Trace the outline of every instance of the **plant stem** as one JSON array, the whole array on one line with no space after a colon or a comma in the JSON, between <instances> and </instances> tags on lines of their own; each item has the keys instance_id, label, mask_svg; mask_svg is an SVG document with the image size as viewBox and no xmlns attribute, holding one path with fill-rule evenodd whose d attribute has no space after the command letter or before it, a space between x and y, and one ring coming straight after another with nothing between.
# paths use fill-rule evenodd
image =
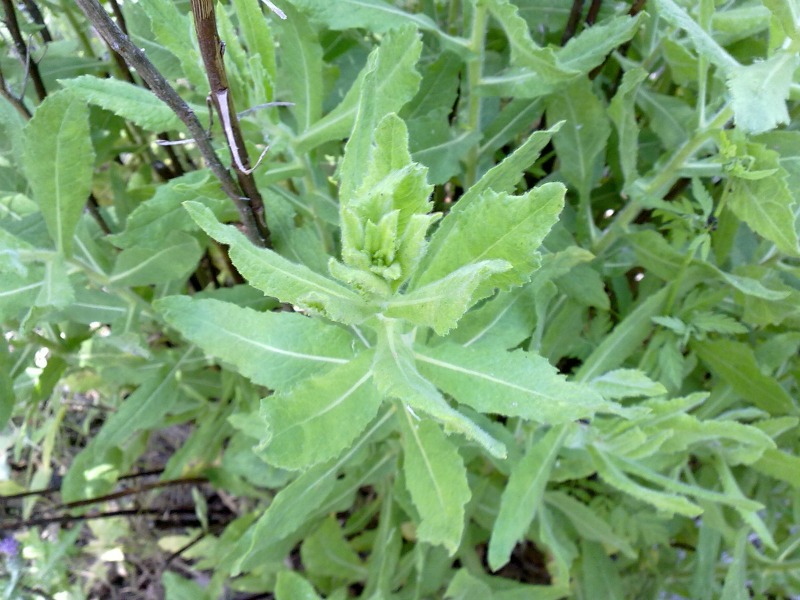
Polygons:
<instances>
[{"instance_id":1,"label":"plant stem","mask_svg":"<svg viewBox=\"0 0 800 600\"><path fill-rule=\"evenodd\" d=\"M2 0L5 14L5 22L13 41L20 60L22 61L26 71L30 76L39 100L44 100L47 94L37 63L32 58L29 46L26 43L21 32L12 0Z\"/></svg>"},{"instance_id":2,"label":"plant stem","mask_svg":"<svg viewBox=\"0 0 800 600\"><path fill-rule=\"evenodd\" d=\"M98 32L113 50L120 53L129 65L133 67L157 97L167 104L186 126L211 170L219 181L224 191L237 207L247 237L257 246L265 246L266 242L253 207L248 198L242 198L238 187L228 171L222 164L196 115L149 60L141 49L137 48L112 20L96 0L74 0Z\"/></svg>"},{"instance_id":3,"label":"plant stem","mask_svg":"<svg viewBox=\"0 0 800 600\"><path fill-rule=\"evenodd\" d=\"M584 1L582 0L573 0L568 19L560 42L563 47L575 34L579 22L583 7Z\"/></svg>"},{"instance_id":4,"label":"plant stem","mask_svg":"<svg viewBox=\"0 0 800 600\"><path fill-rule=\"evenodd\" d=\"M232 167L236 173L239 184L244 191L256 216L256 223L265 246L270 247L270 234L263 221L264 206L263 200L250 170L250 162L234 104L232 93L228 93L229 87L223 59L224 43L219 39L214 6L214 0L191 0L192 12L194 17L195 29L211 92L211 99L222 124L232 159Z\"/></svg>"},{"instance_id":5,"label":"plant stem","mask_svg":"<svg viewBox=\"0 0 800 600\"><path fill-rule=\"evenodd\" d=\"M46 43L54 41L53 40L52 36L45 22L42 14L38 6L34 0L23 0L24 7L31 19L40 29L40 33L44 42Z\"/></svg>"},{"instance_id":6,"label":"plant stem","mask_svg":"<svg viewBox=\"0 0 800 600\"><path fill-rule=\"evenodd\" d=\"M678 172L683 166L707 141L710 135L715 131L722 128L733 116L733 110L727 103L708 124L705 130L700 131L678 149L664 166L658 169L658 173L648 181L637 180L634 184L634 195L624 209L617 213L613 223L608 227L594 246L594 253L598 255L604 252L611 246L633 221L642 209L639 198L655 198L662 199L678 177Z\"/></svg>"},{"instance_id":7,"label":"plant stem","mask_svg":"<svg viewBox=\"0 0 800 600\"><path fill-rule=\"evenodd\" d=\"M478 2L473 8L473 15L469 48L475 54L467 63L468 104L467 109L467 130L479 133L481 116L482 99L477 92L481 77L484 57L484 40L488 17L487 7L482 3ZM479 153L479 145L475 144L470 150L467 157L464 185L464 189L471 187L476 182Z\"/></svg>"},{"instance_id":8,"label":"plant stem","mask_svg":"<svg viewBox=\"0 0 800 600\"><path fill-rule=\"evenodd\" d=\"M31 113L20 97L15 96L7 86L2 70L0 70L0 93L17 111L25 120L31 119Z\"/></svg>"}]
</instances>

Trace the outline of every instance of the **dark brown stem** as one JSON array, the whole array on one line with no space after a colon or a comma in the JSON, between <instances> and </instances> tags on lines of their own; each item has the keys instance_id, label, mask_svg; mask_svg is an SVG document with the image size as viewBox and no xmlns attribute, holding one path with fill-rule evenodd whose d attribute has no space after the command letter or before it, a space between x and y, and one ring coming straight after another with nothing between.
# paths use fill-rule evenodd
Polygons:
<instances>
[{"instance_id":1,"label":"dark brown stem","mask_svg":"<svg viewBox=\"0 0 800 600\"><path fill-rule=\"evenodd\" d=\"M194 19L195 29L211 92L211 100L223 126L227 143L232 157L232 167L236 173L239 184L242 188L259 220L259 225L263 224L263 200L250 170L250 161L242 134L232 96L229 92L229 87L223 57L224 45L219 37L213 0L190 0ZM268 248L270 241L268 229L264 225L261 232Z\"/></svg>"},{"instance_id":2,"label":"dark brown stem","mask_svg":"<svg viewBox=\"0 0 800 600\"><path fill-rule=\"evenodd\" d=\"M634 16L643 10L647 0L634 0L634 1L630 10L629 13L632 16Z\"/></svg>"},{"instance_id":3,"label":"dark brown stem","mask_svg":"<svg viewBox=\"0 0 800 600\"><path fill-rule=\"evenodd\" d=\"M32 57L28 46L25 41L21 32L12 0L2 0L5 14L5 23L11 36L20 59L33 82L35 90L40 101L46 97L47 93L37 64Z\"/></svg>"},{"instance_id":4,"label":"dark brown stem","mask_svg":"<svg viewBox=\"0 0 800 600\"><path fill-rule=\"evenodd\" d=\"M197 485L207 483L207 479L203 477L188 477L180 479L161 481L146 484L133 488L121 490L110 494L62 504L56 507L56 509L70 509L109 501L133 495L139 494L156 489L178 485Z\"/></svg>"},{"instance_id":5,"label":"dark brown stem","mask_svg":"<svg viewBox=\"0 0 800 600\"><path fill-rule=\"evenodd\" d=\"M107 234L113 233L106 222L100 211L99 203L93 193L90 193L87 204L87 208L104 233Z\"/></svg>"},{"instance_id":6,"label":"dark brown stem","mask_svg":"<svg viewBox=\"0 0 800 600\"><path fill-rule=\"evenodd\" d=\"M167 516L173 514L179 517L183 515L195 515L194 507L179 507L169 509L159 508L125 509L85 515L61 515L53 517L36 517L25 520L0 523L0 527L6 530L21 530L54 524L66 525L70 523L125 516L131 516L162 515ZM155 521L154 525L161 528L180 526L195 526L199 524L194 518L189 522L181 522L164 518Z\"/></svg>"},{"instance_id":7,"label":"dark brown stem","mask_svg":"<svg viewBox=\"0 0 800 600\"><path fill-rule=\"evenodd\" d=\"M587 15L585 22L588 26L594 25L597 19L600 10L602 6L602 0L592 0Z\"/></svg>"},{"instance_id":8,"label":"dark brown stem","mask_svg":"<svg viewBox=\"0 0 800 600\"><path fill-rule=\"evenodd\" d=\"M117 23L119 27L123 33L128 34L127 25L123 14L117 0L109 0L114 15Z\"/></svg>"},{"instance_id":9,"label":"dark brown stem","mask_svg":"<svg viewBox=\"0 0 800 600\"><path fill-rule=\"evenodd\" d=\"M245 233L252 242L259 246L265 246L266 239L262 232L258 217L248 199L242 199L240 190L228 171L223 165L216 154L200 122L195 114L148 59L142 50L136 47L112 20L96 0L74 0L97 31L115 52L119 52L127 62L148 85L155 95L169 106L178 117L186 126L211 170L219 181L223 189L238 209Z\"/></svg>"},{"instance_id":10,"label":"dark brown stem","mask_svg":"<svg viewBox=\"0 0 800 600\"><path fill-rule=\"evenodd\" d=\"M583 0L573 0L572 6L570 12L566 26L561 39L561 46L565 45L575 34L579 23L584 3Z\"/></svg>"},{"instance_id":11,"label":"dark brown stem","mask_svg":"<svg viewBox=\"0 0 800 600\"><path fill-rule=\"evenodd\" d=\"M2 70L0 70L0 93L20 114L25 120L31 119L31 113L24 103L22 99L14 95L8 87L5 80Z\"/></svg>"},{"instance_id":12,"label":"dark brown stem","mask_svg":"<svg viewBox=\"0 0 800 600\"><path fill-rule=\"evenodd\" d=\"M47 43L53 41L52 35L47 27L42 14L37 4L32 0L22 0L26 11L32 20L40 29L40 33L44 42Z\"/></svg>"}]
</instances>

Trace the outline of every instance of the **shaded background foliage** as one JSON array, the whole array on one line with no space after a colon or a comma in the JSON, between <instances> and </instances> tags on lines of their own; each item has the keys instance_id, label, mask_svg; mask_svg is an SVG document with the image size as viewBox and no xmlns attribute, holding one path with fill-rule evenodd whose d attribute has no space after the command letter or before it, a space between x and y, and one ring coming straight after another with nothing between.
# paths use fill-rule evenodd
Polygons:
<instances>
[{"instance_id":1,"label":"shaded background foliage","mask_svg":"<svg viewBox=\"0 0 800 600\"><path fill-rule=\"evenodd\" d=\"M253 0L234 0L215 5L227 86L209 76L218 46L197 35L190 1L109 1L103 7L189 106L179 115L158 99L164 90L105 43L75 2L3 0L0 74L0 317L6 342L0 346L4 586L7 597L62 597L494 598L778 598L800 596L800 461L797 456L800 298L797 199L800 184L796 70L800 36L800 5L794 0L585 2L553 0L414 2L292 0L280 4L285 21ZM343 425L298 451L267 425L299 418L280 413L303 389L328 389L340 380L316 379L317 365L283 362L262 345L324 353L353 367L378 369L375 410L354 435ZM414 246L375 204L388 196L403 210L397 189L375 175L381 151L392 155L422 199L410 212L424 222L428 187L434 212L452 213L435 226L426 258L359 264L358 225L373 219L375 236L397 251ZM508 227L510 221L532 224L504 250L506 264L484 265L449 287L450 303L383 310L400 323L396 337L366 325L380 292L388 304L479 260L472 241ZM325 286L353 285L344 308L288 291L260 275L285 264ZM426 416L403 386L411 382L444 392L458 412ZM408 350L410 379L391 379L391 356L366 356L382 339ZM501 404L512 392L475 374L516 375L529 414ZM414 466L423 463L428 450L442 486L441 510ZM214 322L263 347L256 351L209 333ZM560 220L530 217L540 203L559 204L567 189ZM211 127L211 146L157 144L200 137L197 127ZM220 223L240 223L261 251ZM405 347L409 322L418 328L417 345ZM238 111L240 132L221 126ZM268 143L264 162L247 174ZM531 400L545 389L549 404ZM436 370L454 364L462 375Z\"/></svg>"}]
</instances>

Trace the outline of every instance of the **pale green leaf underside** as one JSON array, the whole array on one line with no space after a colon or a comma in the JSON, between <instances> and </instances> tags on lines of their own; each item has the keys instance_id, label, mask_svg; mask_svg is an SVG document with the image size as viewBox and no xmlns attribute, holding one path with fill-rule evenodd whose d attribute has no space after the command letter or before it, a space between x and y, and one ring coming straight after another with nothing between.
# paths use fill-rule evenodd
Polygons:
<instances>
[{"instance_id":1,"label":"pale green leaf underside","mask_svg":"<svg viewBox=\"0 0 800 600\"><path fill-rule=\"evenodd\" d=\"M210 354L236 367L238 371L256 383L278 391L287 390L300 381L349 362L353 356L353 339L344 329L327 324L320 320L286 312L262 312L211 299L197 300L184 296L173 296L156 301L155 306L169 324L177 329L186 338Z\"/></svg>"},{"instance_id":2,"label":"pale green leaf underside","mask_svg":"<svg viewBox=\"0 0 800 600\"><path fill-rule=\"evenodd\" d=\"M519 350L512 352L498 352L496 346L477 344L468 347L447 343L433 348L417 346L415 356L424 375L458 401L484 413L526 418L541 423L562 423L588 417L599 411L626 415L626 409L613 402L607 402L595 391L588 387L566 381L543 357Z\"/></svg>"},{"instance_id":3,"label":"pale green leaf underside","mask_svg":"<svg viewBox=\"0 0 800 600\"><path fill-rule=\"evenodd\" d=\"M738 66L730 71L728 84L731 94L737 128L752 133L761 133L775 128L780 124L788 123L790 118L786 104L795 71L799 61L797 55L787 52L781 52L763 61L746 66Z\"/></svg>"},{"instance_id":4,"label":"pale green leaf underside","mask_svg":"<svg viewBox=\"0 0 800 600\"><path fill-rule=\"evenodd\" d=\"M370 368L373 353L365 352L346 364L337 366L320 375L303 380L290 390L270 396L262 400L261 414L269 430L269 435L260 448L260 453L267 462L286 469L303 469L336 457L348 447L376 416L382 398L370 380L372 375Z\"/></svg>"},{"instance_id":5,"label":"pale green leaf underside","mask_svg":"<svg viewBox=\"0 0 800 600\"><path fill-rule=\"evenodd\" d=\"M428 543L444 545L452 556L457 550L463 533L465 513L464 508L471 495L463 462L455 446L450 442L437 424L429 420L420 421L405 409L398 416L403 436L405 482L421 519L417 531L419 539Z\"/></svg>"}]
</instances>

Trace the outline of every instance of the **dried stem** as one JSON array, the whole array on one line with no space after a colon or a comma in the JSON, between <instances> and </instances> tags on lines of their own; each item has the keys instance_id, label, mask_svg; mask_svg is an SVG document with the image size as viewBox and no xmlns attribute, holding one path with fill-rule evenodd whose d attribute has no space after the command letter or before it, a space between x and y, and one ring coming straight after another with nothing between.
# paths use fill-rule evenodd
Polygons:
<instances>
[{"instance_id":1,"label":"dried stem","mask_svg":"<svg viewBox=\"0 0 800 600\"><path fill-rule=\"evenodd\" d=\"M229 87L223 59L224 43L219 39L213 0L191 0L191 4L196 33L210 88L211 100L220 119L232 159L232 167L236 173L239 184L244 191L257 215L263 218L263 200L257 187L250 168L250 162L239 123L232 96L229 92ZM265 226L261 232L269 247L269 234Z\"/></svg>"},{"instance_id":2,"label":"dried stem","mask_svg":"<svg viewBox=\"0 0 800 600\"><path fill-rule=\"evenodd\" d=\"M20 114L26 120L31 118L31 112L26 106L21 98L14 95L8 87L1 69L0 71L0 93Z\"/></svg>"},{"instance_id":3,"label":"dried stem","mask_svg":"<svg viewBox=\"0 0 800 600\"><path fill-rule=\"evenodd\" d=\"M239 188L216 154L201 124L194 113L139 48L137 48L112 20L96 0L74 0L97 31L113 50L120 53L126 61L148 85L155 95L169 106L178 117L186 126L211 170L219 181L224 191L231 199L238 209L245 233L254 244L265 247L268 238L264 234L266 227L260 223L249 198L242 198Z\"/></svg>"},{"instance_id":4,"label":"dried stem","mask_svg":"<svg viewBox=\"0 0 800 600\"><path fill-rule=\"evenodd\" d=\"M5 14L5 22L14 43L17 52L27 72L29 73L39 100L43 100L47 94L37 63L33 59L28 46L25 41L21 32L12 0L2 0Z\"/></svg>"},{"instance_id":5,"label":"dried stem","mask_svg":"<svg viewBox=\"0 0 800 600\"><path fill-rule=\"evenodd\" d=\"M53 41L52 35L46 25L42 14L38 6L34 0L23 0L24 7L31 19L40 29L40 33L44 42L47 43Z\"/></svg>"},{"instance_id":6,"label":"dried stem","mask_svg":"<svg viewBox=\"0 0 800 600\"><path fill-rule=\"evenodd\" d=\"M586 17L585 22L588 26L594 25L597 19L600 10L602 6L602 0L592 0Z\"/></svg>"}]
</instances>

